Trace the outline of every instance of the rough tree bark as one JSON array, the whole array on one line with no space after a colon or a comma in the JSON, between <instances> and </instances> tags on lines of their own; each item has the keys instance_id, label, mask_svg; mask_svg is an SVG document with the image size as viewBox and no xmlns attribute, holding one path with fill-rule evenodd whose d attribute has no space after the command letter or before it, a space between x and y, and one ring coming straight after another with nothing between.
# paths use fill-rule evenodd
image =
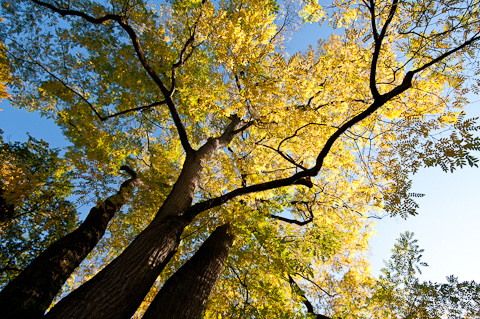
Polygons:
<instances>
[{"instance_id":1,"label":"rough tree bark","mask_svg":"<svg viewBox=\"0 0 480 319\"><path fill-rule=\"evenodd\" d=\"M138 236L124 252L95 276L64 298L47 313L46 318L95 318L99 319L104 318L130 318L135 312L150 289L153 283L170 259L176 252L180 240L180 236L184 228L190 221L182 217L170 216L149 225L147 233L144 231L143 236ZM113 273L115 277L111 277Z\"/></svg>"},{"instance_id":2,"label":"rough tree bark","mask_svg":"<svg viewBox=\"0 0 480 319\"><path fill-rule=\"evenodd\" d=\"M119 256L94 277L64 298L47 314L47 318L103 318L128 319L134 314L162 270L177 250L183 230L193 219L196 215L189 212L201 172L208 160L216 150L229 144L235 135L240 132L239 127L244 124L238 117L234 116L222 135L216 138L209 139L200 149L190 152L185 161L182 171L171 192L165 201L154 219Z\"/></svg>"},{"instance_id":3,"label":"rough tree bark","mask_svg":"<svg viewBox=\"0 0 480 319\"><path fill-rule=\"evenodd\" d=\"M144 315L142 319L193 319L200 318L207 300L220 275L233 243L235 236L229 232L231 227L228 223L217 228L203 244L199 249L173 276L169 278L156 296Z\"/></svg>"},{"instance_id":4,"label":"rough tree bark","mask_svg":"<svg viewBox=\"0 0 480 319\"><path fill-rule=\"evenodd\" d=\"M23 318L41 318L65 282L80 263L92 250L104 234L109 222L129 198L133 190L141 181L129 167L123 165L121 169L132 175L130 179L122 183L117 193L109 197L104 201L91 209L85 221L74 231L54 243L41 254L20 274L5 287L0 293L0 307L4 319L10 318L14 319Z\"/></svg>"}]
</instances>

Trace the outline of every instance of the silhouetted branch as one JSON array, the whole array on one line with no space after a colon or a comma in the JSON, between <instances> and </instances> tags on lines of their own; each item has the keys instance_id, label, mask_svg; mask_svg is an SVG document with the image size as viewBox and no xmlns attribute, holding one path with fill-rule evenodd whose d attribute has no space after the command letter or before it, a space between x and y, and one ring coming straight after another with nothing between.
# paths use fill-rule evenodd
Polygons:
<instances>
[{"instance_id":1,"label":"silhouetted branch","mask_svg":"<svg viewBox=\"0 0 480 319\"><path fill-rule=\"evenodd\" d=\"M165 100L164 101L156 102L153 103L148 105L143 106L130 109L115 113L104 117L100 117L101 121L105 121L111 118L125 114L136 111L141 111L146 110L152 108L156 106L162 105L167 103Z\"/></svg>"},{"instance_id":2,"label":"silhouetted branch","mask_svg":"<svg viewBox=\"0 0 480 319\"><path fill-rule=\"evenodd\" d=\"M131 40L138 58L140 62L145 70L160 89L166 100L166 103L168 107L175 125L177 129L181 143L186 153L189 154L193 152L193 150L188 140L185 128L181 120L177 109L171 96L174 91L169 91L160 78L148 62L138 37L134 30L128 23L127 18L114 14L108 14L102 17L98 18L93 17L85 13L75 10L65 9L61 9L39 0L30 0L33 2L44 7L48 8L57 13L63 16L75 16L80 17L91 23L98 24L102 24L108 21L113 21L119 24L127 33Z\"/></svg>"},{"instance_id":3,"label":"silhouetted branch","mask_svg":"<svg viewBox=\"0 0 480 319\"><path fill-rule=\"evenodd\" d=\"M290 275L288 275L290 284L296 293L300 295L302 297L302 301L306 307L308 313L315 315L317 319L331 319L331 318L324 315L315 313L314 308L310 301L306 298L305 294L300 288Z\"/></svg>"},{"instance_id":4,"label":"silhouetted branch","mask_svg":"<svg viewBox=\"0 0 480 319\"><path fill-rule=\"evenodd\" d=\"M302 221L300 221L293 219L286 218L279 216L271 214L270 217L271 217L278 220L289 223L294 224L301 226L303 226L312 222L313 220L313 216L311 216L308 220Z\"/></svg>"}]
</instances>

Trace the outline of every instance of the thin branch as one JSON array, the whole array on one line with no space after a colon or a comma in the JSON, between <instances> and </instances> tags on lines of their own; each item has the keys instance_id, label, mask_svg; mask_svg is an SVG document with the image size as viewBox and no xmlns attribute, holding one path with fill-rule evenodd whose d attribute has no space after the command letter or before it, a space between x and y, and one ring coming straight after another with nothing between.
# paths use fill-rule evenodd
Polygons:
<instances>
[{"instance_id":1,"label":"thin branch","mask_svg":"<svg viewBox=\"0 0 480 319\"><path fill-rule=\"evenodd\" d=\"M300 131L305 128L312 125L322 126L333 127L322 123L308 123L295 130L294 134L290 136L285 138L280 142L278 146L278 150L280 150L281 147L284 142L288 141L288 140L293 138L296 137L299 132Z\"/></svg>"},{"instance_id":2,"label":"thin branch","mask_svg":"<svg viewBox=\"0 0 480 319\"><path fill-rule=\"evenodd\" d=\"M156 102L155 102L151 104L126 110L100 118L103 121L105 121L111 118L125 114L136 111L141 111L146 110L152 108L156 106L162 105L167 103L165 100L164 101Z\"/></svg>"},{"instance_id":3,"label":"thin branch","mask_svg":"<svg viewBox=\"0 0 480 319\"><path fill-rule=\"evenodd\" d=\"M179 135L182 146L187 154L193 153L193 150L188 140L185 128L180 118L180 116L173 100L171 97L171 93L167 88L148 62L142 47L140 41L132 27L128 23L127 18L113 14L108 14L99 18L95 18L80 11L67 9L67 10L58 8L50 4L37 0L31 0L32 2L50 9L53 11L58 13L63 16L75 16L80 17L94 24L102 24L109 21L114 21L120 25L127 33L131 40L139 60L145 70L160 89L166 100L166 102Z\"/></svg>"},{"instance_id":4,"label":"thin branch","mask_svg":"<svg viewBox=\"0 0 480 319\"><path fill-rule=\"evenodd\" d=\"M103 117L102 117L91 103L81 94L72 88L70 86L57 76L51 72L45 67L43 65L36 61L30 61L18 58L17 59L30 63L34 64L40 67L41 68L53 78L59 82L67 89L82 99L90 108L99 119L103 121Z\"/></svg>"},{"instance_id":5,"label":"thin branch","mask_svg":"<svg viewBox=\"0 0 480 319\"><path fill-rule=\"evenodd\" d=\"M319 314L315 313L314 308L311 302L306 298L305 294L298 285L289 274L288 276L290 285L292 286L293 290L301 296L303 302L307 309L307 312L313 315L318 319L330 319L332 318Z\"/></svg>"},{"instance_id":6,"label":"thin branch","mask_svg":"<svg viewBox=\"0 0 480 319\"><path fill-rule=\"evenodd\" d=\"M295 273L295 275L297 275L301 277L311 283L315 286L320 290L331 298L333 298L338 295L339 295L339 293L333 294L333 295L328 292L322 288L316 283L310 279L309 279L303 275L299 273Z\"/></svg>"},{"instance_id":7,"label":"thin branch","mask_svg":"<svg viewBox=\"0 0 480 319\"><path fill-rule=\"evenodd\" d=\"M461 45L453 49L448 51L436 58L422 66L412 71L409 71L414 74L418 73L439 62L458 51L479 40L480 40L480 35L479 37L480 32L477 32L475 35Z\"/></svg>"},{"instance_id":8,"label":"thin branch","mask_svg":"<svg viewBox=\"0 0 480 319\"><path fill-rule=\"evenodd\" d=\"M279 216L271 214L270 217L285 222L302 226L306 225L312 222L313 222L313 216L311 216L308 220L302 221L300 221L293 219L286 218Z\"/></svg>"},{"instance_id":9,"label":"thin branch","mask_svg":"<svg viewBox=\"0 0 480 319\"><path fill-rule=\"evenodd\" d=\"M197 26L202 16L203 12L203 7L206 1L207 0L202 0L200 14L195 23L193 27L193 31L188 39L185 43L180 53L179 60L172 66L171 71L171 86L170 95L172 95L176 88L175 81L176 83L176 73L178 68L182 67L191 56L195 48L193 45L197 31ZM186 52L191 45L192 47L191 51L185 56Z\"/></svg>"},{"instance_id":10,"label":"thin branch","mask_svg":"<svg viewBox=\"0 0 480 319\"><path fill-rule=\"evenodd\" d=\"M304 170L308 169L306 168L302 165L297 163L287 154L286 154L279 150L274 148L267 145L261 144L257 144L259 145L267 148L272 150L276 152L286 160L297 167L303 170Z\"/></svg>"}]
</instances>

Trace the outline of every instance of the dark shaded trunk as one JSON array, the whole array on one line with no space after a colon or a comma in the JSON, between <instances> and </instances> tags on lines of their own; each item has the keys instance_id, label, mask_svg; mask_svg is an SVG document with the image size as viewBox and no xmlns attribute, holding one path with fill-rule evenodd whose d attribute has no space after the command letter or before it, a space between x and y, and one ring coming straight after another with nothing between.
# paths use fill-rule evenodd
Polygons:
<instances>
[{"instance_id":1,"label":"dark shaded trunk","mask_svg":"<svg viewBox=\"0 0 480 319\"><path fill-rule=\"evenodd\" d=\"M180 236L184 229L195 217L198 212L192 213L190 209L201 171L206 162L217 149L227 146L237 132L236 128L242 123L238 117L234 117L222 136L208 140L200 149L189 154L186 159L181 172L172 190L153 220L119 256L94 277L64 298L47 314L47 318L93 318L100 319L104 318L129 319L138 308L158 276L170 259L176 253L180 240Z\"/></svg>"},{"instance_id":2,"label":"dark shaded trunk","mask_svg":"<svg viewBox=\"0 0 480 319\"><path fill-rule=\"evenodd\" d=\"M0 223L3 223L9 221L14 216L14 212L15 206L12 204L6 202L4 195L4 191L2 183L0 183Z\"/></svg>"},{"instance_id":3,"label":"dark shaded trunk","mask_svg":"<svg viewBox=\"0 0 480 319\"><path fill-rule=\"evenodd\" d=\"M64 298L47 313L46 318L77 318L100 319L104 318L127 319L133 315L150 289L152 285L172 256L176 253L180 240L180 235L191 220L176 216L169 216L161 220L155 220L127 247L123 253L109 264L94 277Z\"/></svg>"},{"instance_id":4,"label":"dark shaded trunk","mask_svg":"<svg viewBox=\"0 0 480 319\"><path fill-rule=\"evenodd\" d=\"M192 220L193 216L188 217L182 216L191 205L194 192L202 166L202 157L195 154L187 157L180 175L171 192L165 201L154 219L117 258L91 279L64 298L47 314L47 318L101 318L129 319L136 311L158 276L170 259L176 252L180 241L180 237L184 229Z\"/></svg>"},{"instance_id":5,"label":"dark shaded trunk","mask_svg":"<svg viewBox=\"0 0 480 319\"><path fill-rule=\"evenodd\" d=\"M144 315L142 319L193 319L200 318L207 300L220 275L233 243L234 239L234 235L230 233L230 225L226 224L217 228L203 244L199 249L173 276L169 278L156 296Z\"/></svg>"},{"instance_id":6,"label":"dark shaded trunk","mask_svg":"<svg viewBox=\"0 0 480 319\"><path fill-rule=\"evenodd\" d=\"M140 181L129 168L121 167L131 173L133 173L132 178L123 183L117 193L91 209L86 219L76 230L55 242L42 253L19 275L6 286L0 293L0 309L2 309L2 318L10 318L14 319L23 318L38 318L42 317L56 295L74 270L93 249L104 234L109 222L120 209L123 204L127 201L132 190Z\"/></svg>"}]
</instances>

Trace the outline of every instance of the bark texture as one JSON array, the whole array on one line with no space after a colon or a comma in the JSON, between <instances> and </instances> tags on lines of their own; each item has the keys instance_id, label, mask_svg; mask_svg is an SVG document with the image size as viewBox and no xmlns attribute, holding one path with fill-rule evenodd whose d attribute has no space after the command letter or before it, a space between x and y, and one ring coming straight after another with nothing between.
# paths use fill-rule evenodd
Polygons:
<instances>
[{"instance_id":1,"label":"bark texture","mask_svg":"<svg viewBox=\"0 0 480 319\"><path fill-rule=\"evenodd\" d=\"M124 252L95 276L64 298L47 313L46 318L57 318L61 319L70 318L90 318L100 319L104 318L121 319L129 319L135 312L150 289L152 285L172 256L176 253L182 231L190 221L183 217L169 216L162 220L151 223L143 232L143 236L139 236L126 248Z\"/></svg>"},{"instance_id":2,"label":"bark texture","mask_svg":"<svg viewBox=\"0 0 480 319\"><path fill-rule=\"evenodd\" d=\"M220 275L233 243L234 239L234 235L229 233L230 227L228 223L217 228L203 244L199 249L173 276L168 279L155 298L145 313L142 319L193 319L200 318L207 300Z\"/></svg>"},{"instance_id":3,"label":"bark texture","mask_svg":"<svg viewBox=\"0 0 480 319\"><path fill-rule=\"evenodd\" d=\"M41 254L19 275L6 286L0 293L0 309L2 309L2 318L6 319L33 318L38 318L42 317L56 295L74 270L93 249L104 234L109 222L128 199L133 189L140 181L128 167L121 167L133 176L132 178L124 182L117 193L109 197L103 202L91 209L86 219L76 230L55 242Z\"/></svg>"},{"instance_id":4,"label":"bark texture","mask_svg":"<svg viewBox=\"0 0 480 319\"><path fill-rule=\"evenodd\" d=\"M63 299L47 314L47 318L101 318L129 319L135 312L143 300L158 276L170 259L176 253L180 240L180 236L186 226L192 221L196 214L191 213L190 209L201 171L208 160L215 151L227 145L239 131L238 127L244 123L235 115L220 137L210 139L198 150L187 155L181 173L172 190L153 220L119 256L94 277Z\"/></svg>"}]
</instances>

